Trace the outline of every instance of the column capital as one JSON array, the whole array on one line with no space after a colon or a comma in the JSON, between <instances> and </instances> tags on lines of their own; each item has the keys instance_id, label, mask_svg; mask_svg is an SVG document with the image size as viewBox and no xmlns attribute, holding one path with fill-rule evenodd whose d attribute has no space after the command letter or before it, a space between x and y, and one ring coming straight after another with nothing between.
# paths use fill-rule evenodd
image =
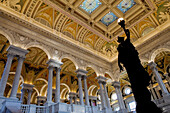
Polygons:
<instances>
[{"instance_id":1,"label":"column capital","mask_svg":"<svg viewBox=\"0 0 170 113\"><path fill-rule=\"evenodd\" d=\"M107 78L102 76L99 76L95 78L98 80L98 83L102 83L102 84L106 83Z\"/></svg>"},{"instance_id":2,"label":"column capital","mask_svg":"<svg viewBox=\"0 0 170 113\"><path fill-rule=\"evenodd\" d=\"M112 85L116 88L120 88L120 82L116 81L115 81L111 83L113 84Z\"/></svg>"},{"instance_id":3,"label":"column capital","mask_svg":"<svg viewBox=\"0 0 170 113\"><path fill-rule=\"evenodd\" d=\"M153 62L148 63L149 67L150 65L151 70L154 69L156 69L157 64L152 61Z\"/></svg>"},{"instance_id":4,"label":"column capital","mask_svg":"<svg viewBox=\"0 0 170 113\"><path fill-rule=\"evenodd\" d=\"M25 58L25 56L29 51L19 47L13 46L15 45L10 45L7 50L8 52L8 54L17 55L21 57Z\"/></svg>"},{"instance_id":5,"label":"column capital","mask_svg":"<svg viewBox=\"0 0 170 113\"><path fill-rule=\"evenodd\" d=\"M37 96L37 100L41 100L46 101L46 97L44 96Z\"/></svg>"},{"instance_id":6,"label":"column capital","mask_svg":"<svg viewBox=\"0 0 170 113\"><path fill-rule=\"evenodd\" d=\"M52 67L55 67L60 68L60 67L63 63L59 61L57 61L53 59L49 59L47 62L48 65Z\"/></svg>"},{"instance_id":7,"label":"column capital","mask_svg":"<svg viewBox=\"0 0 170 113\"><path fill-rule=\"evenodd\" d=\"M78 75L82 75L83 76L87 74L89 72L87 71L82 69L78 69L75 71Z\"/></svg>"},{"instance_id":8,"label":"column capital","mask_svg":"<svg viewBox=\"0 0 170 113\"><path fill-rule=\"evenodd\" d=\"M31 90L29 91L33 90L34 85L30 84L26 84L25 83L21 84L22 90L26 89L24 90Z\"/></svg>"}]
</instances>

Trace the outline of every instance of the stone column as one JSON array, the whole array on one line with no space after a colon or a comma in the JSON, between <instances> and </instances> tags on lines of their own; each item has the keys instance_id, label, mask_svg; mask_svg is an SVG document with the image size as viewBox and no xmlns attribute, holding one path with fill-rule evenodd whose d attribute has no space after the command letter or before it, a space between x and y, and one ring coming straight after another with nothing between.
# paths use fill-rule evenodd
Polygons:
<instances>
[{"instance_id":1,"label":"stone column","mask_svg":"<svg viewBox=\"0 0 170 113\"><path fill-rule=\"evenodd\" d=\"M97 82L99 83L100 89L100 93L101 101L102 109L105 109L106 107L105 99L103 90L102 86L102 82L101 81Z\"/></svg>"},{"instance_id":2,"label":"stone column","mask_svg":"<svg viewBox=\"0 0 170 113\"><path fill-rule=\"evenodd\" d=\"M83 98L83 93L81 80L81 75L76 76L78 77L78 82L79 90L79 94L80 104L83 105L84 105Z\"/></svg>"},{"instance_id":3,"label":"stone column","mask_svg":"<svg viewBox=\"0 0 170 113\"><path fill-rule=\"evenodd\" d=\"M44 96L37 96L37 103L39 107L41 103L41 101L43 101L43 104L46 100L46 97Z\"/></svg>"},{"instance_id":4,"label":"stone column","mask_svg":"<svg viewBox=\"0 0 170 113\"><path fill-rule=\"evenodd\" d=\"M23 88L21 90L22 94L21 92L21 97L20 101L22 101L22 103L23 103L25 92L28 91L28 95L27 104L30 104L31 96L34 85L30 84L25 84L24 82L21 86Z\"/></svg>"},{"instance_id":5,"label":"stone column","mask_svg":"<svg viewBox=\"0 0 170 113\"><path fill-rule=\"evenodd\" d=\"M101 101L102 109L106 109L106 102L104 92L104 90L102 86L103 82L107 81L106 80L106 78L102 76L99 76L95 78L99 80L98 81L100 88L100 93Z\"/></svg>"},{"instance_id":6,"label":"stone column","mask_svg":"<svg viewBox=\"0 0 170 113\"><path fill-rule=\"evenodd\" d=\"M162 94L165 102L170 102L170 95L167 89L166 88L165 84L164 84L160 75L159 76L158 69L156 67L156 63L152 62L151 61L148 65L150 66L150 68L154 74L159 85L162 91Z\"/></svg>"},{"instance_id":7,"label":"stone column","mask_svg":"<svg viewBox=\"0 0 170 113\"><path fill-rule=\"evenodd\" d=\"M60 73L61 69L62 68L58 67L56 69L56 84L55 97L55 103L59 103L60 101ZM61 65L63 64L58 64Z\"/></svg>"},{"instance_id":8,"label":"stone column","mask_svg":"<svg viewBox=\"0 0 170 113\"><path fill-rule=\"evenodd\" d=\"M52 84L53 72L53 68L54 67L50 66L48 68L49 73L48 78L48 83L47 96L47 102L52 103Z\"/></svg>"},{"instance_id":9,"label":"stone column","mask_svg":"<svg viewBox=\"0 0 170 113\"><path fill-rule=\"evenodd\" d=\"M5 89L9 74L12 62L13 58L14 58L14 54L9 53L7 56L7 62L4 69L0 83L0 97L3 97Z\"/></svg>"},{"instance_id":10,"label":"stone column","mask_svg":"<svg viewBox=\"0 0 170 113\"><path fill-rule=\"evenodd\" d=\"M84 86L84 90L85 100L87 106L90 106L89 101L89 99L87 87L87 80L86 82L87 76L85 74L83 77Z\"/></svg>"},{"instance_id":11,"label":"stone column","mask_svg":"<svg viewBox=\"0 0 170 113\"><path fill-rule=\"evenodd\" d=\"M19 57L18 62L18 63L15 76L14 79L12 87L12 92L11 90L10 98L16 98L17 91L18 89L19 81L21 73L21 69L22 69L23 62L25 58L21 57Z\"/></svg>"},{"instance_id":12,"label":"stone column","mask_svg":"<svg viewBox=\"0 0 170 113\"><path fill-rule=\"evenodd\" d=\"M106 86L106 82L103 82L104 92L105 96L106 104L108 108L111 108L109 100L107 91Z\"/></svg>"},{"instance_id":13,"label":"stone column","mask_svg":"<svg viewBox=\"0 0 170 113\"><path fill-rule=\"evenodd\" d=\"M27 105L29 105L31 100L32 90L30 90L29 88L28 93Z\"/></svg>"},{"instance_id":14,"label":"stone column","mask_svg":"<svg viewBox=\"0 0 170 113\"><path fill-rule=\"evenodd\" d=\"M120 88L120 82L115 81L114 83L113 81L113 85L115 88L117 96L120 109L120 112L123 113L127 113L127 111L125 107L122 95Z\"/></svg>"},{"instance_id":15,"label":"stone column","mask_svg":"<svg viewBox=\"0 0 170 113\"><path fill-rule=\"evenodd\" d=\"M84 105L83 98L83 92L81 78L82 80L82 75L84 74L84 70L83 70L80 69L76 70L78 81L79 89L79 93L80 105Z\"/></svg>"},{"instance_id":16,"label":"stone column","mask_svg":"<svg viewBox=\"0 0 170 113\"><path fill-rule=\"evenodd\" d=\"M26 89L23 89L22 87L21 92L21 96L20 100L23 104L24 100L24 97Z\"/></svg>"},{"instance_id":17,"label":"stone column","mask_svg":"<svg viewBox=\"0 0 170 113\"><path fill-rule=\"evenodd\" d=\"M160 76L156 67L156 63L152 62L151 62L147 65L149 65L156 78L157 81L162 91L163 95L163 96L168 95L169 95L169 94L166 88L164 83L163 82L161 76Z\"/></svg>"}]
</instances>

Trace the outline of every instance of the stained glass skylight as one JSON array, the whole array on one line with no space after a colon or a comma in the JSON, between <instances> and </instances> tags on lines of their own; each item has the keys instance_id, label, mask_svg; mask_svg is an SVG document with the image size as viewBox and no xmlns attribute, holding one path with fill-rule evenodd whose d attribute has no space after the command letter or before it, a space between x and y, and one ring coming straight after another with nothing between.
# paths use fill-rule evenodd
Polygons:
<instances>
[{"instance_id":1,"label":"stained glass skylight","mask_svg":"<svg viewBox=\"0 0 170 113\"><path fill-rule=\"evenodd\" d=\"M84 1L80 6L80 7L90 14L98 7L102 4L99 0L84 0Z\"/></svg>"},{"instance_id":2,"label":"stained glass skylight","mask_svg":"<svg viewBox=\"0 0 170 113\"><path fill-rule=\"evenodd\" d=\"M101 22L107 26L111 24L113 22L118 18L114 13L110 12L104 16L101 20Z\"/></svg>"},{"instance_id":3,"label":"stained glass skylight","mask_svg":"<svg viewBox=\"0 0 170 113\"><path fill-rule=\"evenodd\" d=\"M137 3L133 0L122 0L122 2L120 2L117 6L118 9L120 10L124 13L127 11Z\"/></svg>"}]
</instances>

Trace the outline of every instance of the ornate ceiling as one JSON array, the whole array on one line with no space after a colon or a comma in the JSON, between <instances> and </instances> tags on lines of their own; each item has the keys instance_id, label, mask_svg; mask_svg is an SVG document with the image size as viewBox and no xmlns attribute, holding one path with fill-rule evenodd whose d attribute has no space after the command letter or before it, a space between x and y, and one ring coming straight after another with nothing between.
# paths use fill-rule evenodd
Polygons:
<instances>
[{"instance_id":1,"label":"ornate ceiling","mask_svg":"<svg viewBox=\"0 0 170 113\"><path fill-rule=\"evenodd\" d=\"M110 58L117 56L117 51L116 49L118 45L117 41L117 36L124 35L121 28L117 23L117 19L121 17L125 19L127 27L130 29L131 35L131 41L134 42L167 21L169 18L169 11L170 5L168 0L1 0L1 4L8 7L13 9L13 12L17 14L21 17L25 16L26 20L32 19L41 24L46 28L55 30L61 33L70 38L69 42L74 40L81 43L87 48L101 53L107 57Z\"/></svg>"}]
</instances>

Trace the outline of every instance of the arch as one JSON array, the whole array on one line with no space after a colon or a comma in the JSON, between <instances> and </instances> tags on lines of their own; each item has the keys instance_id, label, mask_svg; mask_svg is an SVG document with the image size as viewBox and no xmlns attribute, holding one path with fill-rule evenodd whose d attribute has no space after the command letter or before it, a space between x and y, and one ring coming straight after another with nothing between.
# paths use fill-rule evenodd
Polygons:
<instances>
[{"instance_id":1,"label":"arch","mask_svg":"<svg viewBox=\"0 0 170 113\"><path fill-rule=\"evenodd\" d=\"M70 93L71 91L68 85L64 83L59 84L62 85L63 85L67 87L69 91Z\"/></svg>"},{"instance_id":2,"label":"arch","mask_svg":"<svg viewBox=\"0 0 170 113\"><path fill-rule=\"evenodd\" d=\"M48 59L52 58L52 57L49 51L51 50L48 50L45 46L44 48L41 44L40 46L40 43L36 42L31 42L27 44L26 44L24 48L24 49L28 49L32 47L36 47L44 51L48 57Z\"/></svg>"},{"instance_id":3,"label":"arch","mask_svg":"<svg viewBox=\"0 0 170 113\"><path fill-rule=\"evenodd\" d=\"M97 86L95 85L91 85L93 86L90 86L88 90L88 94L92 96L93 89L94 90Z\"/></svg>"},{"instance_id":4,"label":"arch","mask_svg":"<svg viewBox=\"0 0 170 113\"><path fill-rule=\"evenodd\" d=\"M67 54L63 55L59 58L59 61L63 61L61 60L65 58L71 60L75 66L77 70L79 66L78 67L78 63L77 63L75 58Z\"/></svg>"},{"instance_id":5,"label":"arch","mask_svg":"<svg viewBox=\"0 0 170 113\"><path fill-rule=\"evenodd\" d=\"M40 80L46 82L44 83L48 84L48 81L45 79L43 78L39 78L34 81L36 81Z\"/></svg>"},{"instance_id":6,"label":"arch","mask_svg":"<svg viewBox=\"0 0 170 113\"><path fill-rule=\"evenodd\" d=\"M99 72L96 70L98 70L97 67L96 67L93 65L89 64L86 66L86 71L87 69L87 68L91 68L93 71L94 69L94 71L96 74L96 76L99 76Z\"/></svg>"},{"instance_id":7,"label":"arch","mask_svg":"<svg viewBox=\"0 0 170 113\"><path fill-rule=\"evenodd\" d=\"M33 104L33 99L36 93L37 92L34 92L31 97L30 103L31 101Z\"/></svg>"},{"instance_id":8,"label":"arch","mask_svg":"<svg viewBox=\"0 0 170 113\"><path fill-rule=\"evenodd\" d=\"M24 83L24 79L22 75L20 75L21 81L23 83ZM9 74L11 74L15 75L17 73L15 72L9 72Z\"/></svg>"},{"instance_id":9,"label":"arch","mask_svg":"<svg viewBox=\"0 0 170 113\"><path fill-rule=\"evenodd\" d=\"M40 96L44 96L42 95L44 88L49 84L46 84L41 88L40 92ZM45 94L46 96L46 93Z\"/></svg>"},{"instance_id":10,"label":"arch","mask_svg":"<svg viewBox=\"0 0 170 113\"><path fill-rule=\"evenodd\" d=\"M60 93L60 98L64 99L65 96L63 95L64 91L69 90L67 88L65 88L61 91L61 93ZM63 98L62 97L63 97Z\"/></svg>"},{"instance_id":11,"label":"arch","mask_svg":"<svg viewBox=\"0 0 170 113\"><path fill-rule=\"evenodd\" d=\"M1 29L0 30L0 35L1 33L4 37L5 35L5 39L6 37L8 41L9 40L10 45L13 45L14 43L15 42L13 37L12 34L8 33Z\"/></svg>"},{"instance_id":12,"label":"arch","mask_svg":"<svg viewBox=\"0 0 170 113\"><path fill-rule=\"evenodd\" d=\"M162 52L165 51L166 51L170 52L170 49L166 48L160 48L154 51L153 52L150 57L150 60L148 61L154 61L157 55Z\"/></svg>"},{"instance_id":13,"label":"arch","mask_svg":"<svg viewBox=\"0 0 170 113\"><path fill-rule=\"evenodd\" d=\"M112 74L110 72L106 71L105 73L105 77L107 78L111 78L109 79L114 80L113 76L111 76ZM106 77L106 73L107 75L110 77Z\"/></svg>"},{"instance_id":14,"label":"arch","mask_svg":"<svg viewBox=\"0 0 170 113\"><path fill-rule=\"evenodd\" d=\"M36 92L38 96L40 95L39 91L34 87L33 88Z\"/></svg>"}]
</instances>

